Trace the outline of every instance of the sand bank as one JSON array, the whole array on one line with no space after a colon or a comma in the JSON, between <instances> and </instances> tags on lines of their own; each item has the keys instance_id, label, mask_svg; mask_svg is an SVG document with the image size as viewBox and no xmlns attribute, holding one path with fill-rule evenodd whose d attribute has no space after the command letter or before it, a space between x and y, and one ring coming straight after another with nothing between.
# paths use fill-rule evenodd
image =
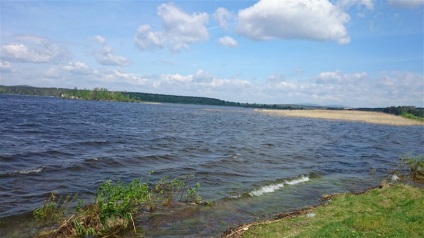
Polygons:
<instances>
[{"instance_id":1,"label":"sand bank","mask_svg":"<svg viewBox=\"0 0 424 238\"><path fill-rule=\"evenodd\" d=\"M424 122L422 122L398 116L380 112L359 111L353 110L266 110L258 109L255 111L262 113L279 116L296 117L302 117L322 119L341 120L363 122L368 123L389 125L404 126L413 126L420 125L424 126Z\"/></svg>"}]
</instances>

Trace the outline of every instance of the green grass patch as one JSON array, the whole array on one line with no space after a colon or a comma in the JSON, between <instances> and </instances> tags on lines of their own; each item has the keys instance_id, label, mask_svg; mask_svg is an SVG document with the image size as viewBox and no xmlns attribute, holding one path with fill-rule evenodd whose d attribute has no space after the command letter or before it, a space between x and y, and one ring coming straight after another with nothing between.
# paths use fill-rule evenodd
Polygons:
<instances>
[{"instance_id":1,"label":"green grass patch","mask_svg":"<svg viewBox=\"0 0 424 238\"><path fill-rule=\"evenodd\" d=\"M299 214L299 215L272 222L266 222L253 225L248 228L242 235L242 237L347 237L424 237L424 189L401 184L398 184L370 190L360 195L344 194L337 195L331 198L327 205L321 206Z\"/></svg>"},{"instance_id":2,"label":"green grass patch","mask_svg":"<svg viewBox=\"0 0 424 238\"><path fill-rule=\"evenodd\" d=\"M404 112L404 113L401 114L402 117L410 119L415 120L422 122L424 122L424 117L415 116L414 114Z\"/></svg>"}]
</instances>

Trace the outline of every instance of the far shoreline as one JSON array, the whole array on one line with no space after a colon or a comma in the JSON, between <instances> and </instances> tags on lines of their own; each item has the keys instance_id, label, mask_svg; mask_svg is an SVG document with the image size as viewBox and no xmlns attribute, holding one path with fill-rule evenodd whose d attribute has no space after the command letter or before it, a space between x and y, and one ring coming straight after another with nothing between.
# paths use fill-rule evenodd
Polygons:
<instances>
[{"instance_id":1,"label":"far shoreline","mask_svg":"<svg viewBox=\"0 0 424 238\"><path fill-rule=\"evenodd\" d=\"M402 117L381 112L366 111L352 110L324 110L320 109L302 110L277 110L259 109L255 109L255 111L266 114L284 117L294 117L313 118L317 119L338 120L346 121L361 122L375 124L398 126L424 126L424 122L417 121L415 120Z\"/></svg>"}]
</instances>

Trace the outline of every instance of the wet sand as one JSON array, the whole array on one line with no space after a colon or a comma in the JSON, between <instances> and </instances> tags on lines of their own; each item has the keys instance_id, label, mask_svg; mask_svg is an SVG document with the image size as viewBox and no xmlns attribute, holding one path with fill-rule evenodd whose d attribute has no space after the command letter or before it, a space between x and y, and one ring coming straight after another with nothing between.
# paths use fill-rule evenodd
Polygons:
<instances>
[{"instance_id":1,"label":"wet sand","mask_svg":"<svg viewBox=\"0 0 424 238\"><path fill-rule=\"evenodd\" d=\"M419 125L424 126L424 122L422 122L398 116L380 112L361 111L353 110L266 110L258 109L255 111L262 113L279 116L288 117L301 117L323 119L338 120L353 121L369 123L375 124L379 124L399 126L415 126Z\"/></svg>"}]
</instances>

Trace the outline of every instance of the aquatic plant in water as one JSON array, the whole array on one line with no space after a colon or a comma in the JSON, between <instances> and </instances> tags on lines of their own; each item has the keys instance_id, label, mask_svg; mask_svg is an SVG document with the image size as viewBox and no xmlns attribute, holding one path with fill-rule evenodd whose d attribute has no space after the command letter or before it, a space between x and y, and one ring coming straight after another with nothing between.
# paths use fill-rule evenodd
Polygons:
<instances>
[{"instance_id":1,"label":"aquatic plant in water","mask_svg":"<svg viewBox=\"0 0 424 238\"><path fill-rule=\"evenodd\" d=\"M412 177L413 180L419 182L424 182L424 155L419 155L415 156L409 155L402 155L401 158L403 164L406 165L407 169L410 173Z\"/></svg>"},{"instance_id":2,"label":"aquatic plant in water","mask_svg":"<svg viewBox=\"0 0 424 238\"><path fill-rule=\"evenodd\" d=\"M108 236L116 234L125 229L132 227L136 233L136 229L134 219L135 215L144 210L152 210L157 209L161 206L165 206L173 203L181 190L180 202L195 203L199 204L201 199L197 194L197 189L201 186L198 182L192 187L188 186L188 181L194 176L185 176L182 178L176 178L171 180L166 177L163 178L151 188L148 186L148 180L136 179L129 183L106 181L97 189L93 203L84 205L80 201L73 212L69 211L70 207L77 197L77 195L71 196L67 196L63 199L59 199L53 194L44 202L42 206L34 211L34 216L39 223L45 225L54 222L59 224L57 228L53 230L42 231L34 237L93 237ZM65 214L72 214L66 219Z\"/></svg>"}]
</instances>

